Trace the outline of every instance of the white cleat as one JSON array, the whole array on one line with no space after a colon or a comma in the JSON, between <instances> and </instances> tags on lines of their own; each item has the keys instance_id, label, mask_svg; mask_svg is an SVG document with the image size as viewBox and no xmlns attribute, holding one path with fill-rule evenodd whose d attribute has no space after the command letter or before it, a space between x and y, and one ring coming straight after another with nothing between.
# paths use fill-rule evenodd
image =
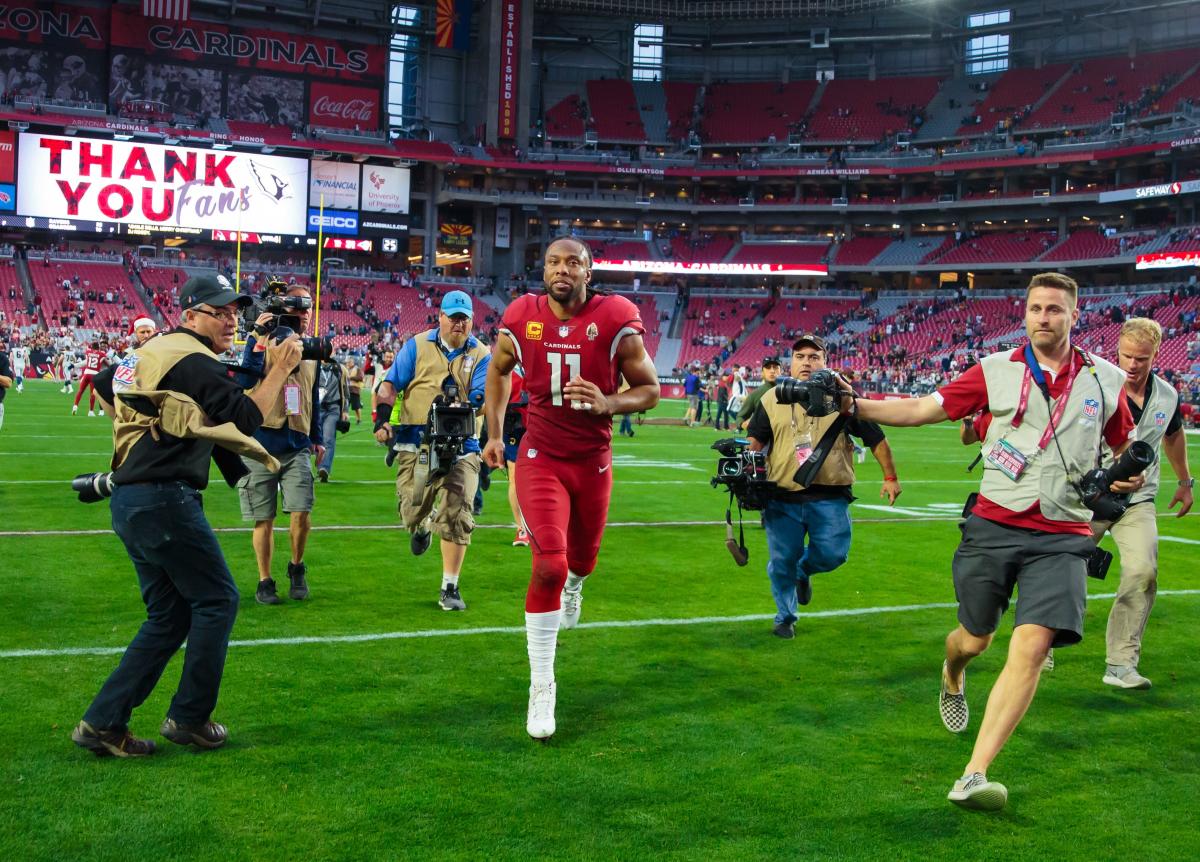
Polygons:
<instances>
[{"instance_id":1,"label":"white cleat","mask_svg":"<svg viewBox=\"0 0 1200 862\"><path fill-rule=\"evenodd\" d=\"M76 415L78 412L78 405L73 405L71 411L71 415Z\"/></svg>"},{"instance_id":2,"label":"white cleat","mask_svg":"<svg viewBox=\"0 0 1200 862\"><path fill-rule=\"evenodd\" d=\"M95 418L96 415L94 411L90 410L89 411L87 415L90 418Z\"/></svg>"},{"instance_id":3,"label":"white cleat","mask_svg":"<svg viewBox=\"0 0 1200 862\"><path fill-rule=\"evenodd\" d=\"M574 629L578 623L581 614L582 596L582 585L579 590L571 591L564 588L560 598L561 611L560 616L560 629Z\"/></svg>"},{"instance_id":4,"label":"white cleat","mask_svg":"<svg viewBox=\"0 0 1200 862\"><path fill-rule=\"evenodd\" d=\"M556 687L554 682L542 684L531 684L530 689L526 728L529 736L535 739L546 739L554 735L556 727L554 714L556 698Z\"/></svg>"}]
</instances>

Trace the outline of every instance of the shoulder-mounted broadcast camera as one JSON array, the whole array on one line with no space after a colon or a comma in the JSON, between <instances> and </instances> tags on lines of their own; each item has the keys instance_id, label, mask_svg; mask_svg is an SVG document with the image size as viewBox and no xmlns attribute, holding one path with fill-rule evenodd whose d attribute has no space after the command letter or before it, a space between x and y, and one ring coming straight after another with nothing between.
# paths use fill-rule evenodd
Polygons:
<instances>
[{"instance_id":1,"label":"shoulder-mounted broadcast camera","mask_svg":"<svg viewBox=\"0 0 1200 862\"><path fill-rule=\"evenodd\" d=\"M429 411L418 455L418 470L427 469L427 477L422 485L448 473L457 457L463 453L463 443L476 436L476 410L460 400L459 386L450 377L443 384L443 392L435 397ZM394 444L384 461L390 467L395 459L399 444Z\"/></svg>"},{"instance_id":2,"label":"shoulder-mounted broadcast camera","mask_svg":"<svg viewBox=\"0 0 1200 862\"><path fill-rule=\"evenodd\" d=\"M713 443L711 448L721 453L717 465L717 475L711 478L710 483L714 488L723 487L728 489L730 496L730 504L726 512L727 539L725 544L739 567L748 564L748 551L745 545L741 514L742 510L761 510L771 498L773 485L768 478L767 460L765 452L749 450L749 440L742 438L726 438ZM739 538L734 540L732 520L732 506L736 499L739 512Z\"/></svg>"},{"instance_id":3,"label":"shoulder-mounted broadcast camera","mask_svg":"<svg viewBox=\"0 0 1200 862\"><path fill-rule=\"evenodd\" d=\"M284 282L275 280L267 283L243 312L243 323L245 330L253 332L260 340L270 338L277 343L301 332L300 314L312 308L312 298L305 296L287 296L290 285ZM327 338L301 336L302 350L302 360L326 361L332 357L333 349L331 340ZM260 324L257 319L264 314L271 314L272 319Z\"/></svg>"}]
</instances>

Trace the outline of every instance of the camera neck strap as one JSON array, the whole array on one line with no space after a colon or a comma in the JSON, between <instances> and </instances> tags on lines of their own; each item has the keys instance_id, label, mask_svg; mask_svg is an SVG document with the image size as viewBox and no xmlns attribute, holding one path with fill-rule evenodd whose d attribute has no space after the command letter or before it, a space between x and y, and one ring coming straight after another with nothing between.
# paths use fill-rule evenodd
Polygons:
<instances>
[{"instance_id":1,"label":"camera neck strap","mask_svg":"<svg viewBox=\"0 0 1200 862\"><path fill-rule=\"evenodd\" d=\"M836 441L845 429L850 419L849 415L841 414L826 430L820 439L815 445L808 459L798 468L793 476L793 481L804 487L810 486L831 452ZM793 404L793 430L795 430L794 413L795 408Z\"/></svg>"},{"instance_id":2,"label":"camera neck strap","mask_svg":"<svg viewBox=\"0 0 1200 862\"><path fill-rule=\"evenodd\" d=\"M1013 428L1019 427L1023 420L1027 407L1032 382L1035 382L1045 398L1048 406L1052 403L1045 375L1035 356L1031 345L1027 345L1024 352L1025 368L1017 409L1011 422ZM1061 421L1077 375L1078 369L1072 354L1069 364L1068 378L1064 389L1053 407L1048 425L1039 442L1038 450L1044 450L1054 435L1056 427Z\"/></svg>"}]
</instances>

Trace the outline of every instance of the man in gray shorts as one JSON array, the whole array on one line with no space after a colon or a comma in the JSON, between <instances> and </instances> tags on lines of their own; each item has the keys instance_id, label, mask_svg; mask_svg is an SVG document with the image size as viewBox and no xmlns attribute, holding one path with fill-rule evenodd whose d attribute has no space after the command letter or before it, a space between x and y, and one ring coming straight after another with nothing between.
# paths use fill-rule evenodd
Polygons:
<instances>
[{"instance_id":1,"label":"man in gray shorts","mask_svg":"<svg viewBox=\"0 0 1200 862\"><path fill-rule=\"evenodd\" d=\"M280 463L280 470L276 473L249 459L243 459L250 472L238 482L242 520L254 521L253 542L259 579L255 595L257 603L272 605L280 603L271 569L274 545L273 527L277 512L277 500L282 492L284 512L289 514L290 559L288 564L289 598L302 601L309 595L304 554L311 527L311 513L314 496L314 479L310 458L315 453L318 461L324 456L320 407L318 362L305 359L292 371L255 437ZM251 334L247 340L242 365L253 371L269 371L269 358L263 342ZM311 316L311 307L281 318L282 323L304 336ZM310 297L307 288L293 284L284 292L287 297ZM274 315L262 314L257 323L269 323ZM252 394L259 384L244 382Z\"/></svg>"},{"instance_id":2,"label":"man in gray shorts","mask_svg":"<svg viewBox=\"0 0 1200 862\"><path fill-rule=\"evenodd\" d=\"M967 728L969 716L965 693L966 664L987 649L1016 587L1018 599L1007 661L991 692L969 763L947 798L966 809L999 810L1006 802L1008 789L985 774L1031 704L1046 656L1052 646L1076 644L1082 639L1092 515L1074 485L1096 462L1104 443L1120 456L1134 436L1134 420L1120 392L1126 376L1117 366L1071 347L1069 331L1078 318L1076 283L1054 272L1033 276L1026 293L1027 347L988 355L953 382L924 398L883 402L854 398L848 384L843 383L843 411L883 425L913 426L966 417L984 409L992 416L983 433L984 470L979 495L972 495L953 567L959 626L947 636L938 710L947 729L958 734ZM1141 486L1142 476L1110 486L1114 493L1127 493Z\"/></svg>"}]
</instances>

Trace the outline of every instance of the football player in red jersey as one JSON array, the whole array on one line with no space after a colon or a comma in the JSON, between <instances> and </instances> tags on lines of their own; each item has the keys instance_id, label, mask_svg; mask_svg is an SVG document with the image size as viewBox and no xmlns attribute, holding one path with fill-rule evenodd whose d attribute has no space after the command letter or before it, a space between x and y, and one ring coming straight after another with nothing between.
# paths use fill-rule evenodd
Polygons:
<instances>
[{"instance_id":1,"label":"football player in red jersey","mask_svg":"<svg viewBox=\"0 0 1200 862\"><path fill-rule=\"evenodd\" d=\"M72 415L76 415L82 395L85 389L89 389L89 417L95 417L95 409L96 393L93 384L93 378L107 363L106 353L102 350L99 342L93 342L85 353L84 364L81 378L72 409Z\"/></svg>"},{"instance_id":2,"label":"football player in red jersey","mask_svg":"<svg viewBox=\"0 0 1200 862\"><path fill-rule=\"evenodd\" d=\"M504 467L503 416L509 400L511 373L518 361L523 366L529 401L526 417L527 429L518 450L516 484L521 514L531 542L533 572L525 603L531 682L526 728L531 737L544 740L555 733L554 660L558 628L574 628L580 616L582 582L594 569L606 519L612 484L612 415L645 411L659 400L658 376L642 342L644 329L637 307L626 298L589 291L593 260L587 244L573 238L559 238L548 246L544 261L545 295L523 295L506 308L488 374L484 402L490 440L482 454L493 469ZM621 377L630 387L618 394Z\"/></svg>"}]
</instances>

